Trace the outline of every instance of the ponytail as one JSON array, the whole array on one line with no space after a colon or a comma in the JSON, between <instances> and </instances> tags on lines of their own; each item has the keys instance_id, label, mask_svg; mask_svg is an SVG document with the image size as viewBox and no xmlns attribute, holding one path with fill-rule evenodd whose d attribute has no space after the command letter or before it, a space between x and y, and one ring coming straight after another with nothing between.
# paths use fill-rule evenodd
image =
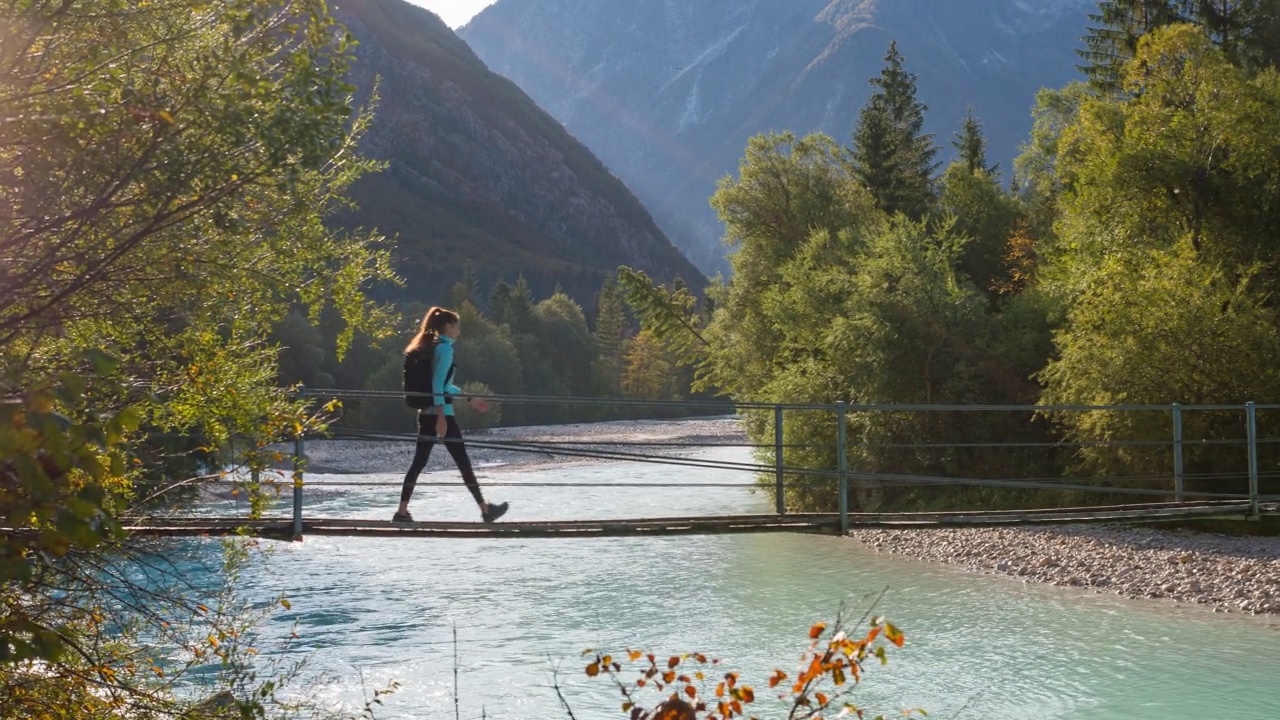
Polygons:
<instances>
[{"instance_id":1,"label":"ponytail","mask_svg":"<svg viewBox=\"0 0 1280 720\"><path fill-rule=\"evenodd\" d=\"M424 316L421 322L419 331L405 349L406 354L434 344L439 340L440 333L443 328L458 323L460 318L456 312L440 307L431 307Z\"/></svg>"}]
</instances>

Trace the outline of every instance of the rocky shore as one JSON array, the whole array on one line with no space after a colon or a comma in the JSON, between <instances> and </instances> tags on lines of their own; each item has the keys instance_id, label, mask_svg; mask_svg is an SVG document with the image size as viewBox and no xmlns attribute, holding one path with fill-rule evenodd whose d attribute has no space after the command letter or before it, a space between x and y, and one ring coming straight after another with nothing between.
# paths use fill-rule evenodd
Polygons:
<instances>
[{"instance_id":1,"label":"rocky shore","mask_svg":"<svg viewBox=\"0 0 1280 720\"><path fill-rule=\"evenodd\" d=\"M1118 526L1068 526L1053 528L910 529L906 530L857 529L851 537L875 550L931 561L962 565L974 571L1015 576L1031 581L1085 588L1132 598L1166 599L1181 603L1211 606L1215 611L1254 614L1280 614L1280 537L1241 537Z\"/></svg>"}]
</instances>

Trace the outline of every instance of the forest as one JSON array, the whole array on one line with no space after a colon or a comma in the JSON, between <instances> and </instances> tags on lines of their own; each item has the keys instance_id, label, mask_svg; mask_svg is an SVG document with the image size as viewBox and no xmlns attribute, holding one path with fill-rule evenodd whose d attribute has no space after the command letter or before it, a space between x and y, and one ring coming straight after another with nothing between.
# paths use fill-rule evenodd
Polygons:
<instances>
[{"instance_id":1,"label":"forest","mask_svg":"<svg viewBox=\"0 0 1280 720\"><path fill-rule=\"evenodd\" d=\"M1246 474L1244 403L1280 401L1278 285L1280 271L1280 28L1274 3L1214 3L1102 2L1081 54L1086 80L1039 93L1032 132L1012 170L987 165L980 120L970 115L951 141L957 159L941 168L938 142L921 131L926 109L894 45L846 145L824 135L769 134L752 138L736 175L725 178L711 201L726 225L734 274L709 290L706 307L671 301L640 273L623 271L622 283L644 324L696 372L694 388L752 402L1027 406L1026 412L870 409L849 415L849 467L856 473L888 477L1038 478L1075 484L1167 488L1172 471L1170 411L1072 410L1076 406L1232 405L1183 414L1188 492L1242 492ZM850 501L853 509L1043 503L1043 495L869 480ZM835 468L834 414L800 413L785 422L788 466ZM1267 408L1256 413L1264 487L1274 492L1280 412ZM789 506L829 509L835 506L835 485L790 479ZM756 442L772 442L771 418L747 416Z\"/></svg>"}]
</instances>

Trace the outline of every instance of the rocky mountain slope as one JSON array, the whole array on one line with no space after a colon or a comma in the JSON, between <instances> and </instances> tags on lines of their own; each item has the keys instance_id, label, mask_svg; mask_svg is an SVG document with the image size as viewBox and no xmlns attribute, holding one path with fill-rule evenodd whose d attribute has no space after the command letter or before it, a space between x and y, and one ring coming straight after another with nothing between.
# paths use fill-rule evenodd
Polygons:
<instances>
[{"instance_id":1,"label":"rocky mountain slope","mask_svg":"<svg viewBox=\"0 0 1280 720\"><path fill-rule=\"evenodd\" d=\"M879 73L889 41L896 40L910 70L918 74L920 98L930 107L926 130L935 133L950 158L949 140L970 104L985 123L993 160L1007 168L1030 127L1030 108L1038 88L1060 86L1076 77L1076 55L1094 0L613 0L498 0L459 32L491 69L512 79L597 154L641 198L670 237L706 271L724 268L719 225L706 202L719 178L735 170L749 135L770 130L824 131L847 143L859 109L871 91L866 80Z\"/></svg>"},{"instance_id":2,"label":"rocky mountain slope","mask_svg":"<svg viewBox=\"0 0 1280 720\"><path fill-rule=\"evenodd\" d=\"M366 153L390 164L384 172L359 180L352 193L360 209L340 219L345 224L376 228L398 238L395 262L407 285L395 291L397 299L442 302L468 263L483 285L524 274L538 294L547 294L557 283L584 304L598 289L605 275L624 263L667 279L679 276L699 287L704 277L668 240L636 197L586 149L510 81L492 73L436 15L400 0L338 0L334 13L359 41L352 80L366 96L379 76L381 100L363 148Z\"/></svg>"}]
</instances>

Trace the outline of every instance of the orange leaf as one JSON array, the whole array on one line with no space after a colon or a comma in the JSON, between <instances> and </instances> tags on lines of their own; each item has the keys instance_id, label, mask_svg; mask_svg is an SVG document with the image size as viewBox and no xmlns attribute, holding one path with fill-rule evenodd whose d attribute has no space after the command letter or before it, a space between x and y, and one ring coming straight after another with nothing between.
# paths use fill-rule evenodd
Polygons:
<instances>
[{"instance_id":1,"label":"orange leaf","mask_svg":"<svg viewBox=\"0 0 1280 720\"><path fill-rule=\"evenodd\" d=\"M585 672L588 677L594 677L600 674L600 662L594 662L587 666Z\"/></svg>"},{"instance_id":2,"label":"orange leaf","mask_svg":"<svg viewBox=\"0 0 1280 720\"><path fill-rule=\"evenodd\" d=\"M774 674L769 681L769 687L774 688L784 680L786 679L787 675L786 673L780 670L775 670Z\"/></svg>"},{"instance_id":3,"label":"orange leaf","mask_svg":"<svg viewBox=\"0 0 1280 720\"><path fill-rule=\"evenodd\" d=\"M901 648L904 643L905 637L897 627L891 624L886 623L885 628L885 636L897 647Z\"/></svg>"},{"instance_id":4,"label":"orange leaf","mask_svg":"<svg viewBox=\"0 0 1280 720\"><path fill-rule=\"evenodd\" d=\"M814 640L818 639L825 630L826 626L825 623L820 622L812 626L809 632L809 638Z\"/></svg>"},{"instance_id":5,"label":"orange leaf","mask_svg":"<svg viewBox=\"0 0 1280 720\"><path fill-rule=\"evenodd\" d=\"M681 662L680 658L676 656L671 656L668 661L668 668L674 668Z\"/></svg>"},{"instance_id":6,"label":"orange leaf","mask_svg":"<svg viewBox=\"0 0 1280 720\"><path fill-rule=\"evenodd\" d=\"M722 682L717 685L715 692L716 697L720 698L724 697L725 693L725 684Z\"/></svg>"},{"instance_id":7,"label":"orange leaf","mask_svg":"<svg viewBox=\"0 0 1280 720\"><path fill-rule=\"evenodd\" d=\"M825 706L829 701L829 697L823 693L819 692L814 695L820 705Z\"/></svg>"},{"instance_id":8,"label":"orange leaf","mask_svg":"<svg viewBox=\"0 0 1280 720\"><path fill-rule=\"evenodd\" d=\"M672 683L676 678L676 673L670 670L663 674L663 682L668 683Z\"/></svg>"},{"instance_id":9,"label":"orange leaf","mask_svg":"<svg viewBox=\"0 0 1280 720\"><path fill-rule=\"evenodd\" d=\"M685 693L691 698L695 698L697 693L696 688L692 685L688 685L685 689Z\"/></svg>"},{"instance_id":10,"label":"orange leaf","mask_svg":"<svg viewBox=\"0 0 1280 720\"><path fill-rule=\"evenodd\" d=\"M629 660L633 662L637 660L642 657L643 653L636 651L629 651L628 654Z\"/></svg>"},{"instance_id":11,"label":"orange leaf","mask_svg":"<svg viewBox=\"0 0 1280 720\"><path fill-rule=\"evenodd\" d=\"M741 698L744 703L750 703L754 702L754 692L752 688L748 686L743 686L741 690Z\"/></svg>"},{"instance_id":12,"label":"orange leaf","mask_svg":"<svg viewBox=\"0 0 1280 720\"><path fill-rule=\"evenodd\" d=\"M726 673L726 679L727 685L731 688L735 686L738 677L736 673Z\"/></svg>"},{"instance_id":13,"label":"orange leaf","mask_svg":"<svg viewBox=\"0 0 1280 720\"><path fill-rule=\"evenodd\" d=\"M743 713L741 702L734 700L730 702L730 707L734 713L739 714Z\"/></svg>"}]
</instances>

